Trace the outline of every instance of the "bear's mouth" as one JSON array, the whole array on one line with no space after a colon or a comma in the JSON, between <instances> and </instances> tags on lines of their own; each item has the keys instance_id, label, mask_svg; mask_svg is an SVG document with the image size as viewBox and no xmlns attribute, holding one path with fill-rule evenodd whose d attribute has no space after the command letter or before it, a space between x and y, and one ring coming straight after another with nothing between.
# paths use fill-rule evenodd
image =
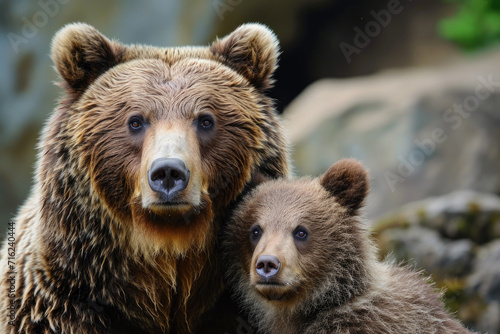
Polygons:
<instances>
[{"instance_id":1,"label":"bear's mouth","mask_svg":"<svg viewBox=\"0 0 500 334\"><path fill-rule=\"evenodd\" d=\"M264 282L262 283L258 282L255 287L257 291L261 296L270 301L284 301L290 299L293 293L290 289L290 285L278 282Z\"/></svg>"},{"instance_id":2,"label":"bear's mouth","mask_svg":"<svg viewBox=\"0 0 500 334\"><path fill-rule=\"evenodd\" d=\"M191 207L190 203L183 201L159 201L151 203L150 207L152 210L159 209L167 209L183 207Z\"/></svg>"},{"instance_id":3,"label":"bear's mouth","mask_svg":"<svg viewBox=\"0 0 500 334\"><path fill-rule=\"evenodd\" d=\"M256 285L261 286L278 286L285 287L289 285L284 283L273 281L260 281L256 283Z\"/></svg>"},{"instance_id":4,"label":"bear's mouth","mask_svg":"<svg viewBox=\"0 0 500 334\"><path fill-rule=\"evenodd\" d=\"M148 210L157 214L160 215L175 213L185 213L192 209L192 204L186 201L155 201L149 205Z\"/></svg>"}]
</instances>

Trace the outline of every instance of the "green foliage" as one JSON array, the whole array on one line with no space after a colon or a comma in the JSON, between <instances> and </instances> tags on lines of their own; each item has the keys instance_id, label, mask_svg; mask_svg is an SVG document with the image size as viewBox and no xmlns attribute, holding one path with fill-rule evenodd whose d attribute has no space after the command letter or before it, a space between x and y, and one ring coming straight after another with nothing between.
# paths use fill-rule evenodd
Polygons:
<instances>
[{"instance_id":1,"label":"green foliage","mask_svg":"<svg viewBox=\"0 0 500 334\"><path fill-rule=\"evenodd\" d=\"M458 11L454 17L442 19L439 23L438 29L441 36L458 44L466 50L472 50L496 43L500 41L500 0L444 0L448 2L453 2L458 4Z\"/></svg>"}]
</instances>

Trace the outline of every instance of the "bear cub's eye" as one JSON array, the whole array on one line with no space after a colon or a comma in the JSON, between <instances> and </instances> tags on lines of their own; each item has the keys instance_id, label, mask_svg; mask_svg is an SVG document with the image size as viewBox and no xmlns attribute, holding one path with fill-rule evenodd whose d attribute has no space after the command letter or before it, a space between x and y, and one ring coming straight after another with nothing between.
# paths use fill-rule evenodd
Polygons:
<instances>
[{"instance_id":1,"label":"bear cub's eye","mask_svg":"<svg viewBox=\"0 0 500 334\"><path fill-rule=\"evenodd\" d=\"M131 130L135 133L140 132L144 125L144 123L143 119L137 116L134 116L130 118L129 122L129 126Z\"/></svg>"},{"instance_id":2,"label":"bear cub's eye","mask_svg":"<svg viewBox=\"0 0 500 334\"><path fill-rule=\"evenodd\" d=\"M199 127L205 130L207 130L213 127L214 123L213 119L212 117L208 115L203 115L205 116L201 116L198 121Z\"/></svg>"},{"instance_id":3,"label":"bear cub's eye","mask_svg":"<svg viewBox=\"0 0 500 334\"><path fill-rule=\"evenodd\" d=\"M252 242L256 242L260 237L262 233L262 228L261 230L260 226L256 225L257 226L253 226L250 230L250 238Z\"/></svg>"},{"instance_id":4,"label":"bear cub's eye","mask_svg":"<svg viewBox=\"0 0 500 334\"><path fill-rule=\"evenodd\" d=\"M297 240L304 241L307 239L308 235L308 233L306 229L302 227L298 227L294 232L294 236Z\"/></svg>"}]
</instances>

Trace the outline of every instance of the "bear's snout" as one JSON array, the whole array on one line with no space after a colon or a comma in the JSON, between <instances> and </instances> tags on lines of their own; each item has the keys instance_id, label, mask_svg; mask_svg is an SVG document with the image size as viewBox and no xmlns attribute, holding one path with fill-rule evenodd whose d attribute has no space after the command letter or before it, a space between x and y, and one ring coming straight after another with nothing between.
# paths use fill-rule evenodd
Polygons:
<instances>
[{"instance_id":1,"label":"bear's snout","mask_svg":"<svg viewBox=\"0 0 500 334\"><path fill-rule=\"evenodd\" d=\"M167 202L173 202L179 193L186 188L189 182L190 173L185 164L182 160L175 158L159 158L154 160L148 173L148 182L151 189L161 195L161 199Z\"/></svg>"},{"instance_id":2,"label":"bear's snout","mask_svg":"<svg viewBox=\"0 0 500 334\"><path fill-rule=\"evenodd\" d=\"M281 266L280 262L276 256L268 255L262 255L257 259L256 268L257 274L267 280L268 279L275 276L279 271Z\"/></svg>"}]
</instances>

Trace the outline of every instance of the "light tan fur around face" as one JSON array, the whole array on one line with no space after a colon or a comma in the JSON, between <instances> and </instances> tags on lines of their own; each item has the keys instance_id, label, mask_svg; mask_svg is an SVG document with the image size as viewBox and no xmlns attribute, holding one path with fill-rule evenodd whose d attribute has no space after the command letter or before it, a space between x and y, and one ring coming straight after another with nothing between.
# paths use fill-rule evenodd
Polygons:
<instances>
[{"instance_id":1,"label":"light tan fur around face","mask_svg":"<svg viewBox=\"0 0 500 334\"><path fill-rule=\"evenodd\" d=\"M287 145L271 101L264 90L271 86L279 47L273 33L263 26L256 24L243 25L229 35L207 47L161 48L138 45L127 46L108 39L90 25L72 23L57 33L52 43L52 55L65 95L45 126L39 145L37 168L32 192L16 218L16 265L15 320L12 325L0 320L0 333L190 333L196 329L201 315L213 306L223 288L219 262L217 236L227 209L252 182L252 174L273 178L288 176L289 170ZM179 196L185 203L168 208L155 206L155 196L146 185L145 178L153 160L163 156L183 159L193 178ZM214 127L205 133L200 130L198 120L201 113L213 115ZM145 125L140 132L131 133L129 123L132 116L141 116ZM7 271L2 267L0 274L0 290L8 292ZM11 301L3 292L0 296L4 319L8 317L7 307ZM7 253L5 244L2 259Z\"/></svg>"},{"instance_id":2,"label":"light tan fur around face","mask_svg":"<svg viewBox=\"0 0 500 334\"><path fill-rule=\"evenodd\" d=\"M249 313L251 320L260 333L291 333L322 334L345 333L369 334L432 333L470 333L444 309L439 293L432 288L420 274L388 262L379 262L376 258L376 250L358 212L367 194L369 181L366 169L357 160L345 159L335 164L319 178L305 178L294 180L266 181L250 193L237 208L225 237L227 276L231 281L234 292ZM260 254L276 256L281 263L281 269L270 280L272 285L263 284L255 268L256 260ZM295 234L298 228L307 231L307 239L297 239ZM255 226L259 226L261 232L257 240L251 234Z\"/></svg>"}]
</instances>

